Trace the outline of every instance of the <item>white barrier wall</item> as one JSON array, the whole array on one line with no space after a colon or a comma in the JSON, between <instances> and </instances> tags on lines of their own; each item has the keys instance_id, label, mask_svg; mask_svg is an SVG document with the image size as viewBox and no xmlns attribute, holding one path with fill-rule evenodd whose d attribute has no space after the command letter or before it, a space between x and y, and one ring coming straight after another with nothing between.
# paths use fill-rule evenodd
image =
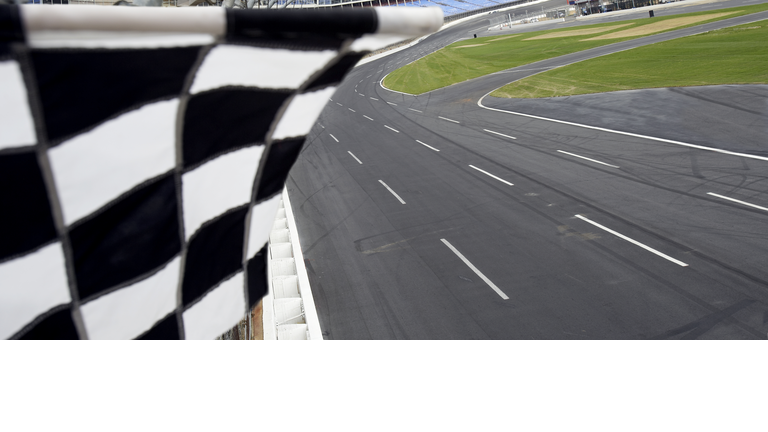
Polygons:
<instances>
[{"instance_id":1,"label":"white barrier wall","mask_svg":"<svg viewBox=\"0 0 768 432\"><path fill-rule=\"evenodd\" d=\"M287 191L283 189L281 202L269 240L269 260L268 269L269 291L263 302L263 322L264 340L322 340L322 335L302 254L295 222Z\"/></svg>"}]
</instances>

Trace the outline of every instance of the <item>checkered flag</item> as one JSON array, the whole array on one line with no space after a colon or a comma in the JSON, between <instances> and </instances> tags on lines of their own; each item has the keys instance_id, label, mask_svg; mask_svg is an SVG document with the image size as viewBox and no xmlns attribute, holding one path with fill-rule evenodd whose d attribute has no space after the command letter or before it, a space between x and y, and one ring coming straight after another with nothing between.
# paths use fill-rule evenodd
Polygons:
<instances>
[{"instance_id":1,"label":"checkered flag","mask_svg":"<svg viewBox=\"0 0 768 432\"><path fill-rule=\"evenodd\" d=\"M362 8L325 11L142 8L85 6L0 6L0 337L16 339L213 339L237 323L266 293L267 241L285 180L315 120L343 77L365 53L387 43L436 30L443 21L439 9Z\"/></svg>"}]
</instances>

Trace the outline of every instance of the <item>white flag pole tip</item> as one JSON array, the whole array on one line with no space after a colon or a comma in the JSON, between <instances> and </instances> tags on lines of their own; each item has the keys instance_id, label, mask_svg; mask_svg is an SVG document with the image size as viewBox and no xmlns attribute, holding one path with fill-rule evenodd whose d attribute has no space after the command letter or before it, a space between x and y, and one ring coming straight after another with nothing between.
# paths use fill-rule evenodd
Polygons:
<instances>
[{"instance_id":1,"label":"white flag pole tip","mask_svg":"<svg viewBox=\"0 0 768 432\"><path fill-rule=\"evenodd\" d=\"M30 32L64 30L85 31L198 33L221 36L225 33L227 24L225 8L205 7L172 8L118 7L108 7L92 5L79 5L75 7L67 7L48 5L20 5L21 17L26 30Z\"/></svg>"}]
</instances>

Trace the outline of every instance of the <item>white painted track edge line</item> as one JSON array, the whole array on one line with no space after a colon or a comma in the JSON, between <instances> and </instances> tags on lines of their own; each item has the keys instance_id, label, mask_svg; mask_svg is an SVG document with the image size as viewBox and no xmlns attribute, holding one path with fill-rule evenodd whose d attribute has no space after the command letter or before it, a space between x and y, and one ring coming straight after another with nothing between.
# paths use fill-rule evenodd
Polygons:
<instances>
[{"instance_id":1,"label":"white painted track edge line","mask_svg":"<svg viewBox=\"0 0 768 432\"><path fill-rule=\"evenodd\" d=\"M438 118L448 121L461 124L460 123L459 121L454 120L440 116L438 116Z\"/></svg>"},{"instance_id":2,"label":"white painted track edge line","mask_svg":"<svg viewBox=\"0 0 768 432\"><path fill-rule=\"evenodd\" d=\"M383 186L401 202L401 204L406 204L406 202L395 192L384 182L382 180L378 180Z\"/></svg>"},{"instance_id":3,"label":"white painted track edge line","mask_svg":"<svg viewBox=\"0 0 768 432\"><path fill-rule=\"evenodd\" d=\"M420 141L421 140L414 140L417 142L435 151L439 152L440 150L429 145L425 143Z\"/></svg>"},{"instance_id":4,"label":"white painted track edge line","mask_svg":"<svg viewBox=\"0 0 768 432\"><path fill-rule=\"evenodd\" d=\"M572 153L560 150L556 151L562 153L569 155L579 158L594 162L600 164L615 168L620 168L620 167L603 162L593 159L579 155Z\"/></svg>"},{"instance_id":5,"label":"white painted track edge line","mask_svg":"<svg viewBox=\"0 0 768 432\"><path fill-rule=\"evenodd\" d=\"M483 129L484 131L501 136L515 140L516 140L516 137L514 137L504 134L486 129Z\"/></svg>"},{"instance_id":6,"label":"white painted track edge line","mask_svg":"<svg viewBox=\"0 0 768 432\"><path fill-rule=\"evenodd\" d=\"M440 240L455 254L476 274L489 286L504 300L508 300L510 298L501 290L489 279L481 272L452 245L445 238Z\"/></svg>"},{"instance_id":7,"label":"white painted track edge line","mask_svg":"<svg viewBox=\"0 0 768 432\"><path fill-rule=\"evenodd\" d=\"M299 235L286 187L283 188L283 202L290 233L295 234L291 236L291 240L295 264L299 281L299 288L302 299L309 336L310 340L323 340L322 333L308 276L299 239Z\"/></svg>"},{"instance_id":8,"label":"white painted track edge line","mask_svg":"<svg viewBox=\"0 0 768 432\"><path fill-rule=\"evenodd\" d=\"M350 151L347 152L360 164L364 164Z\"/></svg>"},{"instance_id":9,"label":"white painted track edge line","mask_svg":"<svg viewBox=\"0 0 768 432\"><path fill-rule=\"evenodd\" d=\"M329 133L330 136L338 143L339 141L334 135Z\"/></svg>"},{"instance_id":10,"label":"white painted track edge line","mask_svg":"<svg viewBox=\"0 0 768 432\"><path fill-rule=\"evenodd\" d=\"M723 199L735 202L743 205L748 206L762 210L767 211L768 211L768 208L760 206L743 201L732 198L714 193L710 192L706 194L713 196Z\"/></svg>"},{"instance_id":11,"label":"white painted track edge line","mask_svg":"<svg viewBox=\"0 0 768 432\"><path fill-rule=\"evenodd\" d=\"M670 261L676 264L685 267L689 265L685 263L669 256L646 245L628 237L602 225L587 218L578 214L574 216L585 221L614 235L644 249Z\"/></svg>"},{"instance_id":12,"label":"white painted track edge line","mask_svg":"<svg viewBox=\"0 0 768 432\"><path fill-rule=\"evenodd\" d=\"M383 85L383 80L393 71L391 71L383 77L382 78L379 82L380 87L381 87L385 90L392 92L406 95L411 96L416 96L416 95L408 93L396 91L388 88Z\"/></svg>"},{"instance_id":13,"label":"white painted track edge line","mask_svg":"<svg viewBox=\"0 0 768 432\"><path fill-rule=\"evenodd\" d=\"M586 125L528 114L488 107L482 104L482 100L496 89L490 91L478 100L477 104L482 108L489 110L542 120L578 127L629 136L677 145L706 151L710 151L734 156L754 159L759 160L768 161L768 157L747 154L698 145L672 140L627 132L614 130L595 126Z\"/></svg>"},{"instance_id":14,"label":"white painted track edge line","mask_svg":"<svg viewBox=\"0 0 768 432\"><path fill-rule=\"evenodd\" d=\"M514 184L498 177L490 173L483 170L472 165L468 166L487 175L499 181L514 187Z\"/></svg>"},{"instance_id":15,"label":"white painted track edge line","mask_svg":"<svg viewBox=\"0 0 768 432\"><path fill-rule=\"evenodd\" d=\"M383 125L387 128L397 133L399 133L399 131L387 125Z\"/></svg>"}]
</instances>

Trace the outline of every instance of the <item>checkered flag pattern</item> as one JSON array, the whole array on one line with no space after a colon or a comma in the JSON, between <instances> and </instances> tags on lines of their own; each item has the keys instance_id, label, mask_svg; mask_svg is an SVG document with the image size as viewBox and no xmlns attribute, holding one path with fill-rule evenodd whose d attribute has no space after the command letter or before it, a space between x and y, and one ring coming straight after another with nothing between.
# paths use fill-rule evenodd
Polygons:
<instances>
[{"instance_id":1,"label":"checkered flag pattern","mask_svg":"<svg viewBox=\"0 0 768 432\"><path fill-rule=\"evenodd\" d=\"M266 293L267 241L285 180L315 120L343 77L367 51L389 41L384 32L398 39L435 30L442 21L442 14L388 15L379 9L320 11L267 11L208 8L173 9L84 6L0 6L0 337L17 339L213 339L236 324Z\"/></svg>"}]
</instances>

